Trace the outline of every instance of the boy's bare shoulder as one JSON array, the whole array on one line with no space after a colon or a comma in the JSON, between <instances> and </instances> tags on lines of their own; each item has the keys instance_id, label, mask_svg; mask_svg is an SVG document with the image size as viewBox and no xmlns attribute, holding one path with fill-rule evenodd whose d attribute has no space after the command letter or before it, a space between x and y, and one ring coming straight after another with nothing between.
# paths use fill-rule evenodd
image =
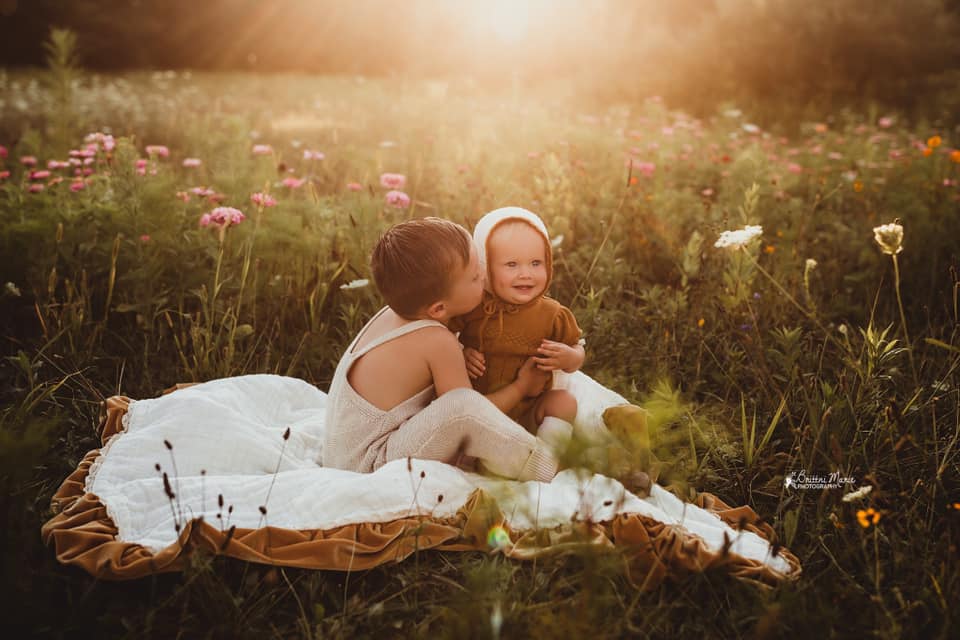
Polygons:
<instances>
[{"instance_id":1,"label":"boy's bare shoulder","mask_svg":"<svg viewBox=\"0 0 960 640\"><path fill-rule=\"evenodd\" d=\"M409 343L415 345L422 350L426 354L432 354L454 349L460 352L461 348L455 334L451 332L448 328L440 326L430 326L415 331L408 334Z\"/></svg>"}]
</instances>

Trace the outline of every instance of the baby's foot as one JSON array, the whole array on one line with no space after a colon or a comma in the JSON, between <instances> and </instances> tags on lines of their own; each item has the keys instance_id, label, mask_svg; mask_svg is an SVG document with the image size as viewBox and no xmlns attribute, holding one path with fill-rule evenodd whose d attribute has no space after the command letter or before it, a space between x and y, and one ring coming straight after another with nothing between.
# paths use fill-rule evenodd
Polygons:
<instances>
[{"instance_id":1,"label":"baby's foot","mask_svg":"<svg viewBox=\"0 0 960 640\"><path fill-rule=\"evenodd\" d=\"M627 490L641 498L649 497L652 483L648 474L642 471L631 471L619 479Z\"/></svg>"}]
</instances>

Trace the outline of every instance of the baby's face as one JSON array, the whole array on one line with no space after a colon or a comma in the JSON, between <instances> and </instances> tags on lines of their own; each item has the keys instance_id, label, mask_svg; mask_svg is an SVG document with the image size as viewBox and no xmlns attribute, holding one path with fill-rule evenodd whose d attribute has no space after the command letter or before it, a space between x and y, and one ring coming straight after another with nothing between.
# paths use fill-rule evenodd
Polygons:
<instances>
[{"instance_id":1,"label":"baby's face","mask_svg":"<svg viewBox=\"0 0 960 640\"><path fill-rule=\"evenodd\" d=\"M548 279L546 257L546 244L542 236L526 223L507 223L496 228L488 239L488 259L492 290L500 299L513 304L523 304L534 299L543 293Z\"/></svg>"}]
</instances>

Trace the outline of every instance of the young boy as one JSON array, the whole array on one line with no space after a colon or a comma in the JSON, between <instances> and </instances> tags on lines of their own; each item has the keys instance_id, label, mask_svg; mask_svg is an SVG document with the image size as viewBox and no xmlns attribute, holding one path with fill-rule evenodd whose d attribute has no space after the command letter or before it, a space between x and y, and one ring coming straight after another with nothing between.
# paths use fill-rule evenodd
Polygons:
<instances>
[{"instance_id":1,"label":"young boy","mask_svg":"<svg viewBox=\"0 0 960 640\"><path fill-rule=\"evenodd\" d=\"M512 382L485 397L471 388L461 347L447 326L452 318L466 313L479 304L483 290L483 273L480 269L477 251L468 232L453 222L431 217L403 222L384 232L373 252L371 262L374 281L386 304L355 337L338 364L328 395L323 459L325 466L370 473L389 461L409 457L456 463L463 455L477 459L486 470L505 477L523 480L550 481L557 472L558 461L549 445L523 429L503 413L526 397L538 394L548 379L548 374L538 370L532 358L523 364Z\"/></svg>"},{"instance_id":2,"label":"young boy","mask_svg":"<svg viewBox=\"0 0 960 640\"><path fill-rule=\"evenodd\" d=\"M476 225L473 238L480 254L481 269L487 274L482 303L465 316L456 320L453 329L460 330L459 338L464 347L468 372L474 380L474 388L483 393L495 392L507 385L515 378L525 360L533 356L540 370L551 372L558 369L571 373L579 369L584 360L581 332L571 311L546 295L552 276L552 261L549 235L541 218L532 212L518 207L505 207L486 214ZM565 451L573 433L572 423L577 413L577 401L568 391L549 389L549 383L543 393L522 400L507 412L510 417L542 439L551 443L559 456Z\"/></svg>"}]
</instances>

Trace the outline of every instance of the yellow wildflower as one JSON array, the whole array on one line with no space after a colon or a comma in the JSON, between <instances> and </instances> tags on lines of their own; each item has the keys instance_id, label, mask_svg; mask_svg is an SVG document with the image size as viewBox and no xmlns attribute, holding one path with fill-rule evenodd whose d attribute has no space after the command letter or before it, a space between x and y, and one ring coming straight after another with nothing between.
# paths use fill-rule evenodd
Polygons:
<instances>
[{"instance_id":1,"label":"yellow wildflower","mask_svg":"<svg viewBox=\"0 0 960 640\"><path fill-rule=\"evenodd\" d=\"M700 318L697 322L697 326L700 328L703 328L705 324L705 320L704 318Z\"/></svg>"}]
</instances>

